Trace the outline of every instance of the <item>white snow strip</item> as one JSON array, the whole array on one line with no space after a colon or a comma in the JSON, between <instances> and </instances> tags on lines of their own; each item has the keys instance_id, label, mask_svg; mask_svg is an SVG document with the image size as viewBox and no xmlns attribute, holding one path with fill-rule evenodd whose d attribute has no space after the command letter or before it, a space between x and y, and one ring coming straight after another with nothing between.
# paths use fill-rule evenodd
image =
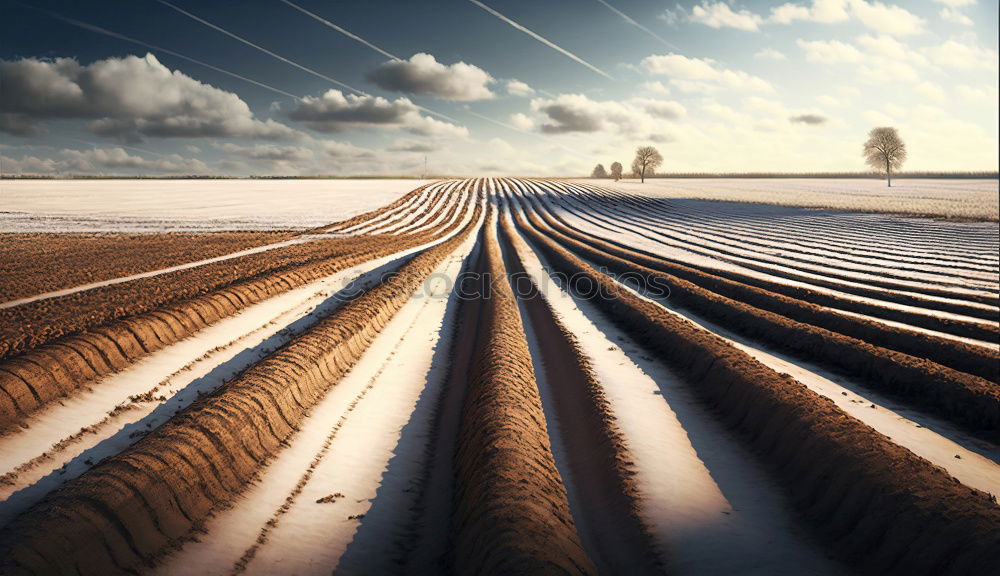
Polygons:
<instances>
[{"instance_id":1,"label":"white snow strip","mask_svg":"<svg viewBox=\"0 0 1000 576\"><path fill-rule=\"evenodd\" d=\"M677 376L661 363L643 354L637 345L602 316L590 302L576 299L557 287L542 267L540 256L515 239L527 270L561 320L577 337L583 351L589 357L634 460L643 515L666 556L669 572L684 575L748 573L798 576L807 566L809 574L839 574L844 570L826 557L820 546L803 533L787 501L762 468L702 406Z\"/></svg>"},{"instance_id":2,"label":"white snow strip","mask_svg":"<svg viewBox=\"0 0 1000 576\"><path fill-rule=\"evenodd\" d=\"M413 413L422 392L433 396L442 381L428 378L435 349L439 344L452 285L474 240L475 235L438 269L441 273L430 283L432 298L418 292L394 317L347 376L334 386L314 409L288 447L265 470L261 478L233 507L221 512L207 522L207 533L164 559L155 574L225 574L254 542L267 522L283 504L316 456L322 457L309 482L286 513L282 515L246 571L250 574L328 574L337 566L360 529L367 526L363 516L375 505L405 512L414 496L401 490L421 469L423 442L412 441L412 437L427 439L430 422L430 403L420 403L425 412ZM365 555L366 570L381 560ZM332 502L318 503L318 499L339 494ZM333 433L332 443L324 451L324 444ZM406 452L394 451L405 444ZM405 428L410 439L400 435Z\"/></svg>"}]
</instances>

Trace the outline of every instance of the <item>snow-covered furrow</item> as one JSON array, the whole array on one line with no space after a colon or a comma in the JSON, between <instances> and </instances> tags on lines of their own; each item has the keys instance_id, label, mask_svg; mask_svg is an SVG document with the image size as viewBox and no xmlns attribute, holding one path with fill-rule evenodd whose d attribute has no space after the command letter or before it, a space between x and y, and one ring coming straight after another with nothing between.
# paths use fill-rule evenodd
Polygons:
<instances>
[{"instance_id":1,"label":"snow-covered furrow","mask_svg":"<svg viewBox=\"0 0 1000 576\"><path fill-rule=\"evenodd\" d=\"M901 446L943 468L967 486L993 493L1000 493L1000 449L989 442L970 436L951 424L909 408L902 407L867 388L860 382L832 374L818 367L787 356L766 345L738 336L725 328L699 318L695 313L665 306L662 302L650 299L660 305L663 309L723 338L749 354L763 364L780 373L786 373L814 391L833 400L841 409L885 435ZM629 285L621 284L621 288L636 293Z\"/></svg>"},{"instance_id":2,"label":"snow-covered furrow","mask_svg":"<svg viewBox=\"0 0 1000 576\"><path fill-rule=\"evenodd\" d=\"M948 222L947 227L951 232L948 238L927 239L923 236L933 234L933 221L895 216L790 208L731 202L685 201L643 197L585 184L586 189L599 191L612 200L630 203L644 210L668 217L679 213L710 226L758 234L766 233L775 238L797 237L816 242L830 238L825 247L839 251L854 249L862 253L874 251L888 255L904 254L915 258L930 257L996 266L1000 260L997 256L998 237L989 224ZM888 221L901 228L903 235L882 236L878 233L879 223Z\"/></svg>"},{"instance_id":3,"label":"snow-covered furrow","mask_svg":"<svg viewBox=\"0 0 1000 576\"><path fill-rule=\"evenodd\" d=\"M371 234L395 234L401 229L425 221L437 212L435 211L446 197L442 192L443 187L430 187L421 195L411 207L397 214L397 218L363 230L363 232Z\"/></svg>"},{"instance_id":4,"label":"snow-covered furrow","mask_svg":"<svg viewBox=\"0 0 1000 576\"><path fill-rule=\"evenodd\" d=\"M30 417L25 428L0 438L0 526L62 483L78 476L104 457L118 452L198 398L210 392L329 314L345 299L400 265L410 256L453 237L457 230L432 242L358 265L248 307L239 313L216 323L175 344L147 356L128 368L91 384L88 388L49 406ZM470 222L471 212L464 216L462 224Z\"/></svg>"},{"instance_id":5,"label":"snow-covered furrow","mask_svg":"<svg viewBox=\"0 0 1000 576\"><path fill-rule=\"evenodd\" d=\"M600 237L612 238L627 236L630 242L637 242L655 246L654 252L668 254L675 258L691 263L708 262L710 267L719 268L728 265L736 266L743 274L762 268L775 281L790 283L789 277L813 278L820 282L836 284L849 293L852 286L873 290L914 296L927 301L929 307L933 307L933 302L952 302L971 307L995 312L996 307L967 300L962 294L990 294L985 291L962 290L957 288L948 291L953 295L946 297L919 291L928 286L918 283L894 282L899 288L888 288L867 283L865 278L853 278L830 275L829 271L821 268L813 271L777 265L763 265L751 258L728 257L724 258L686 243L671 240L661 234L649 233L623 222L620 226L616 227L594 222L584 214L558 208L553 209L549 203L549 212L562 217L574 227L584 229Z\"/></svg>"},{"instance_id":6,"label":"snow-covered furrow","mask_svg":"<svg viewBox=\"0 0 1000 576\"><path fill-rule=\"evenodd\" d=\"M453 206L462 205L473 192L474 188L470 185L457 188L449 191L445 191L440 194L440 198L432 209L427 211L423 217L409 224L391 231L391 233L399 235L417 233L439 225L441 221L448 217L448 212Z\"/></svg>"},{"instance_id":7,"label":"snow-covered furrow","mask_svg":"<svg viewBox=\"0 0 1000 576\"><path fill-rule=\"evenodd\" d=\"M301 236L280 242L264 245L207 259L200 260L142 273L91 283L76 286L0 303L0 309L5 309L37 301L64 296L97 288L114 285L189 269L205 265L294 245L315 240L319 236Z\"/></svg>"},{"instance_id":8,"label":"snow-covered furrow","mask_svg":"<svg viewBox=\"0 0 1000 576\"><path fill-rule=\"evenodd\" d=\"M522 236L516 246L527 271L561 321L577 336L578 344L592 363L632 457L640 494L640 514L652 530L654 538L665 553L668 572L680 574L720 574L737 572L751 566L762 574L800 574L803 566L809 566L809 574L837 574L843 571L803 530L782 491L744 448L738 444L666 366L643 353L629 337L612 325L588 300L575 298L560 288L545 271L545 259L531 249Z\"/></svg>"},{"instance_id":9,"label":"snow-covered furrow","mask_svg":"<svg viewBox=\"0 0 1000 576\"><path fill-rule=\"evenodd\" d=\"M902 311L908 313L988 325L995 324L995 321L934 309L937 303L955 303L956 301L935 296L919 295L927 304L926 308L914 306L856 295L849 291L853 288L865 288L862 284L850 283L844 285L844 291L837 290L766 273L713 259L689 252L682 248L668 247L647 237L637 235L626 230L610 231L575 217L568 217L567 221L578 231L595 237L620 242L628 246L660 255L668 259L689 264L711 273L715 270L734 272L770 281L804 288L890 309ZM962 305L993 312L997 309L986 304L968 303L960 300ZM872 316L873 320L903 327L905 326ZM526 184L524 190L532 190L532 194L539 193ZM896 292L908 296L919 296L912 293ZM540 208L547 211L547 206L543 203ZM918 331L927 332L923 329L913 328ZM809 275L821 280L820 276Z\"/></svg>"},{"instance_id":10,"label":"snow-covered furrow","mask_svg":"<svg viewBox=\"0 0 1000 576\"><path fill-rule=\"evenodd\" d=\"M588 221L563 213L563 217L575 228L597 237L618 241L624 240L629 244L680 262L686 263L708 270L725 270L762 278L782 284L804 286L814 290L835 293L860 301L873 301L882 306L979 323L995 323L982 317L949 312L944 309L950 305L984 312L981 316L986 317L997 313L997 307L986 303L974 302L958 297L947 297L908 290L884 288L857 281L844 280L810 272L800 272L792 269L753 266L747 263L725 261L713 258L678 245L666 245L658 238L623 229L613 230L594 225ZM922 306L912 306L872 297L854 293L882 293L915 299L921 302Z\"/></svg>"},{"instance_id":11,"label":"snow-covered furrow","mask_svg":"<svg viewBox=\"0 0 1000 576\"><path fill-rule=\"evenodd\" d=\"M651 221L640 215L609 213L594 203L581 204L579 198L558 194L548 194L551 201L562 209L569 211L612 229L625 226L644 234L652 234L671 244L689 247L718 258L769 266L780 266L801 272L806 271L861 281L877 280L918 289L923 286L931 285L936 289L957 292L989 294L998 286L995 281L970 277L957 277L935 273L892 270L877 266L865 266L847 263L841 260L820 255L811 258L791 257L776 250L765 252L710 240L689 233L685 230Z\"/></svg>"},{"instance_id":12,"label":"snow-covered furrow","mask_svg":"<svg viewBox=\"0 0 1000 576\"><path fill-rule=\"evenodd\" d=\"M965 236L995 244L996 237L988 224L977 222L964 222L944 221L932 218L923 218L887 213L877 213L818 208L803 208L788 206L762 204L753 202L700 200L647 196L642 193L627 193L615 188L599 187L611 194L626 194L646 200L661 201L671 203L691 203L691 206L709 206L713 212L725 212L737 218L745 216L767 219L767 214L776 213L782 216L786 212L800 222L809 222L811 217L818 215L821 220L849 229L856 227L859 219L871 225L874 232L885 234L894 241L901 240L912 234L914 225L921 229L923 240L931 239L935 241L951 239L959 239ZM854 229L851 234L860 237L865 233Z\"/></svg>"},{"instance_id":13,"label":"snow-covered furrow","mask_svg":"<svg viewBox=\"0 0 1000 576\"><path fill-rule=\"evenodd\" d=\"M432 275L428 285L398 312L348 375L334 386L312 413L284 451L264 470L259 481L232 508L220 512L206 524L205 534L164 559L155 573L164 574L328 574L340 565L351 574L361 566L365 574L392 570L389 561L401 528L398 518L410 512L414 495L407 490L421 469L431 421L431 409L443 381L444 367L435 363L435 350L449 346L449 314L454 314L453 284L476 240L474 235Z\"/></svg>"},{"instance_id":14,"label":"snow-covered furrow","mask_svg":"<svg viewBox=\"0 0 1000 576\"><path fill-rule=\"evenodd\" d=\"M37 301L66 296L71 294L176 272L285 247L327 238L332 234L305 234L283 241L255 247L211 258L194 261L151 271L76 286L8 301L0 303L0 309L9 308ZM425 225L421 226L412 226L409 232L416 232L430 229L436 224L437 220L444 217L444 211L435 211L432 203L424 214L420 214ZM352 235L362 233L361 229L352 228L337 232L334 236ZM379 225L374 222L358 224L366 229ZM427 189L438 190L432 186ZM435 221L426 221L432 218Z\"/></svg>"},{"instance_id":15,"label":"snow-covered furrow","mask_svg":"<svg viewBox=\"0 0 1000 576\"><path fill-rule=\"evenodd\" d=\"M730 247L752 246L759 251L776 251L784 257L808 262L850 264L855 266L848 269L867 270L889 268L898 272L911 272L987 280L995 280L998 267L957 262L952 259L934 259L926 255L910 258L894 255L890 257L832 249L825 246L821 248L811 247L798 241L797 237L787 233L777 238L769 238L757 230L731 231L731 227L720 226L718 222L702 224L689 213L674 212L665 214L648 208L640 208L621 202L609 202L600 195L596 195L586 189L563 183L552 183L582 201L590 208L600 203L605 214L617 214L668 230L680 229L696 237Z\"/></svg>"},{"instance_id":16,"label":"snow-covered furrow","mask_svg":"<svg viewBox=\"0 0 1000 576\"><path fill-rule=\"evenodd\" d=\"M444 183L438 182L426 187L418 194L408 199L400 205L379 214L374 218L349 226L338 231L338 233L355 235L369 233L372 228L390 224L394 221L407 216L410 209L425 199L441 186Z\"/></svg>"}]
</instances>

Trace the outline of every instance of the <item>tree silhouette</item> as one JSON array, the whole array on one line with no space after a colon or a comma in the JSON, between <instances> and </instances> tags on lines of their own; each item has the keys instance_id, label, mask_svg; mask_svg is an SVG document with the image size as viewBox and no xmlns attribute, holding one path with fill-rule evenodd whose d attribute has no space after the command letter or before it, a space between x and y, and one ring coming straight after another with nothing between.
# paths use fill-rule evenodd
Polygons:
<instances>
[{"instance_id":1,"label":"tree silhouette","mask_svg":"<svg viewBox=\"0 0 1000 576\"><path fill-rule=\"evenodd\" d=\"M611 164L610 168L611 172L610 171L611 176L616 182L622 179L623 165L619 162L616 161Z\"/></svg>"},{"instance_id":2,"label":"tree silhouette","mask_svg":"<svg viewBox=\"0 0 1000 576\"><path fill-rule=\"evenodd\" d=\"M639 176L642 183L647 175L652 175L657 167L661 165L663 161L662 155L652 146L642 146L637 149L635 158L632 164L632 169L635 174Z\"/></svg>"},{"instance_id":3,"label":"tree silhouette","mask_svg":"<svg viewBox=\"0 0 1000 576\"><path fill-rule=\"evenodd\" d=\"M608 174L603 165L598 163L593 170L591 176L593 178L607 178Z\"/></svg>"},{"instance_id":4,"label":"tree silhouette","mask_svg":"<svg viewBox=\"0 0 1000 576\"><path fill-rule=\"evenodd\" d=\"M905 144L894 127L876 127L869 132L868 139L863 146L863 154L867 164L877 171L886 173L887 179L887 186L891 188L891 177L893 170L898 170L906 159L907 154Z\"/></svg>"}]
</instances>

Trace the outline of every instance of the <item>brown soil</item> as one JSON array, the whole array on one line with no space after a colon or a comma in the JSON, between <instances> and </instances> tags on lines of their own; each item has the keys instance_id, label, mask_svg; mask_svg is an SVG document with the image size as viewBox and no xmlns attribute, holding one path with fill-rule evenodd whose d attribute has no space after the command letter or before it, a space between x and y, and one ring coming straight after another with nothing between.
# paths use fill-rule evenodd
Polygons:
<instances>
[{"instance_id":1,"label":"brown soil","mask_svg":"<svg viewBox=\"0 0 1000 576\"><path fill-rule=\"evenodd\" d=\"M64 233L0 234L0 303L34 295L137 274L219 256L288 239L292 234L284 232L236 233L220 232L199 234L177 233L151 234L88 234Z\"/></svg>"},{"instance_id":2,"label":"brown soil","mask_svg":"<svg viewBox=\"0 0 1000 576\"><path fill-rule=\"evenodd\" d=\"M126 367L144 355L173 343L220 319L233 314L249 305L368 260L384 256L427 242L450 232L460 226L461 215L447 228L423 235L391 236L346 239L345 249L334 256L298 266L278 267L275 273L261 273L217 291L99 326L91 327L89 331L64 337L0 362L0 435L13 430L30 414L54 399L71 393L88 382ZM69 325L87 323L88 317L71 317L65 320ZM89 300L100 299L100 295L90 295ZM16 311L20 307L0 312Z\"/></svg>"},{"instance_id":3,"label":"brown soil","mask_svg":"<svg viewBox=\"0 0 1000 576\"><path fill-rule=\"evenodd\" d=\"M919 575L990 573L1000 562L1000 510L986 494L961 485L944 472L837 408L833 402L814 393L789 376L776 373L718 337L667 312L658 305L621 290L610 280L518 218L518 225L558 271L583 274L613 298L590 294L612 321L686 377L695 391L749 444L787 488L801 511L828 535L842 551L845 559L862 572Z\"/></svg>"},{"instance_id":4,"label":"brown soil","mask_svg":"<svg viewBox=\"0 0 1000 576\"><path fill-rule=\"evenodd\" d=\"M553 458L529 352L513 293L506 281L493 281L481 311L472 368L468 373L454 472L456 480L451 531L453 570L459 574L597 573L595 566L583 550L569 508L566 493ZM489 273L492 279L506 278L501 253L490 226L483 227L482 244L477 270Z\"/></svg>"},{"instance_id":5,"label":"brown soil","mask_svg":"<svg viewBox=\"0 0 1000 576\"><path fill-rule=\"evenodd\" d=\"M924 408L976 431L994 431L1000 429L1000 388L987 379L958 371L925 359L870 344L864 341L763 310L743 301L716 294L693 283L610 254L590 244L576 241L553 230L552 237L595 264L607 267L611 272L637 274L653 285L670 287L669 303L694 311L704 317L750 337L775 345L812 361L861 378L868 384L900 397L908 399ZM530 217L538 226L542 225L533 212Z\"/></svg>"},{"instance_id":6,"label":"brown soil","mask_svg":"<svg viewBox=\"0 0 1000 576\"><path fill-rule=\"evenodd\" d=\"M589 359L581 350L575 336L562 324L526 272L514 244L514 232L508 220L503 218L501 226L501 245L510 279L520 300L528 324L537 338L547 383L554 397L552 404L564 443L573 486L579 510L575 516L581 528L584 546L603 573L640 574L662 573L664 569L648 527L639 515L640 496L634 477L633 457L623 439L601 385L593 371Z\"/></svg>"},{"instance_id":7,"label":"brown soil","mask_svg":"<svg viewBox=\"0 0 1000 576\"><path fill-rule=\"evenodd\" d=\"M302 335L205 398L191 405L128 449L105 460L75 480L69 482L0 531L1 571L55 574L135 572L151 565L160 553L186 539L203 524L210 513L232 501L288 441L313 405L351 368L371 342L429 274L462 242L474 226L469 225L465 232L414 257L387 280L344 305Z\"/></svg>"}]
</instances>

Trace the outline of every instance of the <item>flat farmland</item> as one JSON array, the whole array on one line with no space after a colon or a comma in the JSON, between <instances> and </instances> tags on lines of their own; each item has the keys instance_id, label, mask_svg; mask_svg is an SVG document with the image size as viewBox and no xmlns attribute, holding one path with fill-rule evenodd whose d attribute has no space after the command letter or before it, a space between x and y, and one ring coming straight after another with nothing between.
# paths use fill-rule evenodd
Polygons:
<instances>
[{"instance_id":1,"label":"flat farmland","mask_svg":"<svg viewBox=\"0 0 1000 576\"><path fill-rule=\"evenodd\" d=\"M986 574L1000 564L1000 235L996 222L996 181L969 184L968 199L943 183L902 182L889 193L856 181L650 180L645 185L597 180L475 178L432 181L15 181L0 226L0 572L50 574L511 574ZM95 202L67 206L76 186Z\"/></svg>"},{"instance_id":2,"label":"flat farmland","mask_svg":"<svg viewBox=\"0 0 1000 576\"><path fill-rule=\"evenodd\" d=\"M997 221L1000 214L1000 195L998 191L998 180L901 178L895 179L890 189L882 179L790 178L771 179L767 178L653 178L644 183L628 180L616 183L616 188L633 193L658 198L706 200L758 203L775 206L786 206L882 213L907 214L951 219L981 221Z\"/></svg>"}]
</instances>

